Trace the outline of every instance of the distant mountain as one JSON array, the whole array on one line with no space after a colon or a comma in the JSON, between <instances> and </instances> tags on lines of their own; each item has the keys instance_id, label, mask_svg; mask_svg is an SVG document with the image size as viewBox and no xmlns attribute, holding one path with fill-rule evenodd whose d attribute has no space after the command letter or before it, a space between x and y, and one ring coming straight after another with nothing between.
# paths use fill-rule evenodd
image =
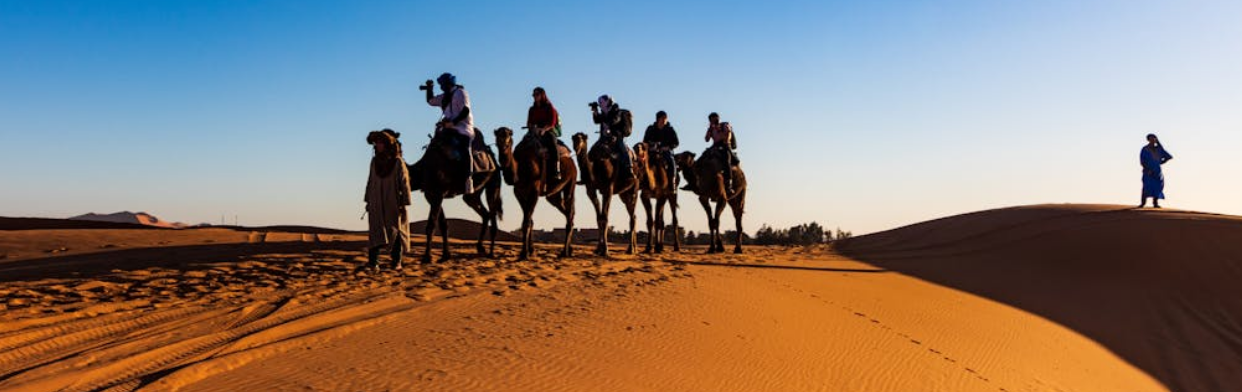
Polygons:
<instances>
[{"instance_id":1,"label":"distant mountain","mask_svg":"<svg viewBox=\"0 0 1242 392\"><path fill-rule=\"evenodd\" d=\"M133 223L125 223L45 218L24 218L0 217L0 231L31 230L60 230L83 229L160 229L162 228L141 225Z\"/></svg>"},{"instance_id":2,"label":"distant mountain","mask_svg":"<svg viewBox=\"0 0 1242 392\"><path fill-rule=\"evenodd\" d=\"M165 228L183 228L188 226L186 224L178 222L168 222L145 212L135 212L123 211L110 214L101 214L89 213L69 218L67 219L74 220L104 222L137 224L141 225Z\"/></svg>"}]
</instances>

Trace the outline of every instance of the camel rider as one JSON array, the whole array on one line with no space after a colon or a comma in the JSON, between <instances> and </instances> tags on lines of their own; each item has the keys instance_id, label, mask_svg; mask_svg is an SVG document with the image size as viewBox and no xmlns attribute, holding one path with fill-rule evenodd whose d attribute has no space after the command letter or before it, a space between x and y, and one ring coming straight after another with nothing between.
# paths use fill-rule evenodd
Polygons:
<instances>
[{"instance_id":1,"label":"camel rider","mask_svg":"<svg viewBox=\"0 0 1242 392\"><path fill-rule=\"evenodd\" d=\"M652 125L648 126L644 134L643 142L647 144L652 152L662 154L667 165L666 170L669 174L669 182L671 188L675 182L671 180L676 176L675 161L673 157L673 150L679 146L679 140L675 130L671 124L669 124L666 112L661 110L656 113L656 120Z\"/></svg>"},{"instance_id":2,"label":"camel rider","mask_svg":"<svg viewBox=\"0 0 1242 392\"><path fill-rule=\"evenodd\" d=\"M704 159L710 153L715 153L720 155L720 157L727 160L728 169L723 171L723 177L726 188L732 188L732 167L740 163L733 150L737 148L731 125L727 122L721 122L717 113L713 112L708 115L709 125L703 141L709 141L713 143L704 153ZM682 189L690 190L694 190L694 184L689 184Z\"/></svg>"},{"instance_id":3,"label":"camel rider","mask_svg":"<svg viewBox=\"0 0 1242 392\"><path fill-rule=\"evenodd\" d=\"M623 110L607 95L601 95L596 102L590 104L594 122L600 125L600 132L601 138L611 135L614 139L614 150L619 158L620 180L627 181L634 178L633 163L624 139L630 133L632 124L627 124L622 114Z\"/></svg>"},{"instance_id":4,"label":"camel rider","mask_svg":"<svg viewBox=\"0 0 1242 392\"><path fill-rule=\"evenodd\" d=\"M534 102L528 111L527 127L530 132L538 137L546 152L545 171L547 180L543 184L548 187L559 175L559 152L557 147L560 130L559 114L547 96L546 91L541 87L535 87L532 94Z\"/></svg>"},{"instance_id":5,"label":"camel rider","mask_svg":"<svg viewBox=\"0 0 1242 392\"><path fill-rule=\"evenodd\" d=\"M449 73L444 73L437 78L442 94L434 95L431 89L432 81L427 81L425 86L419 87L426 92L426 99L429 105L442 108L443 115L437 124L436 137L448 136L453 148L463 157L464 172L466 173L465 193L471 193L473 186L472 178L473 170L471 143L474 136L473 114L471 110L469 96L462 86L457 84L455 76ZM444 131L450 132L448 134L440 135Z\"/></svg>"}]
</instances>

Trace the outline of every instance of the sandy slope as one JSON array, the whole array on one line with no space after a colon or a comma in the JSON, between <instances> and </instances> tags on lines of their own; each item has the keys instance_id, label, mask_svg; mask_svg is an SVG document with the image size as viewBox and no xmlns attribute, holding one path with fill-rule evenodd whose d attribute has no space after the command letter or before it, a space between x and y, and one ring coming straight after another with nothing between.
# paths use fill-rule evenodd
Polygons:
<instances>
[{"instance_id":1,"label":"sandy slope","mask_svg":"<svg viewBox=\"0 0 1242 392\"><path fill-rule=\"evenodd\" d=\"M850 258L824 248L750 248L748 255L703 256L695 251L667 256L553 259L551 247L540 251L540 260L512 263L513 244L503 245L504 260L465 259L453 264L410 268L404 274L355 275L362 237L316 241L291 234L265 234L275 241L245 242L116 250L0 263L0 271L22 271L22 278L0 279L7 310L0 314L0 390L219 391L595 390L846 391L1223 391L1236 384L1236 295L1228 297L1242 225L1237 218L1180 212L1117 211L1103 206L1038 206L953 217L860 238L844 247ZM1135 237L1153 246L1132 252ZM93 272L76 274L60 272L67 266ZM1175 266L1167 259L1190 255Z\"/></svg>"},{"instance_id":2,"label":"sandy slope","mask_svg":"<svg viewBox=\"0 0 1242 392\"><path fill-rule=\"evenodd\" d=\"M222 391L258 388L279 391L450 391L473 390L558 391L1054 391L1164 391L1155 381L1088 339L1057 324L995 302L824 253L769 250L749 257L686 266L691 278L651 284L635 275L562 286L497 299L483 298L442 303L434 309L411 311L377 327L336 340L308 343L302 348L193 385L189 391Z\"/></svg>"},{"instance_id":3,"label":"sandy slope","mask_svg":"<svg viewBox=\"0 0 1242 392\"><path fill-rule=\"evenodd\" d=\"M987 297L1059 323L1093 340L1176 391L1236 391L1242 384L1242 291L1242 218L1175 210L1136 210L1124 206L1046 205L987 211L932 221L858 239L844 247L846 252L870 263L939 284Z\"/></svg>"},{"instance_id":4,"label":"sandy slope","mask_svg":"<svg viewBox=\"0 0 1242 392\"><path fill-rule=\"evenodd\" d=\"M21 255L34 254L48 242L78 247L125 238L124 244L82 254L47 253L49 257L20 259L0 264L0 391L22 391L163 390L189 384L233 367L293 350L308 342L333 339L391 319L392 315L474 292L487 297L500 297L511 291L535 290L568 281L593 280L616 275L645 275L647 280L669 279L675 266L646 266L624 261L598 263L584 259L514 262L468 259L449 265L411 267L402 273L364 274L354 272L363 259L364 236L328 236L273 232L235 232L212 230L99 232L90 229L40 233L29 231L0 233L6 250ZM509 259L516 253L510 243L501 250Z\"/></svg>"}]
</instances>

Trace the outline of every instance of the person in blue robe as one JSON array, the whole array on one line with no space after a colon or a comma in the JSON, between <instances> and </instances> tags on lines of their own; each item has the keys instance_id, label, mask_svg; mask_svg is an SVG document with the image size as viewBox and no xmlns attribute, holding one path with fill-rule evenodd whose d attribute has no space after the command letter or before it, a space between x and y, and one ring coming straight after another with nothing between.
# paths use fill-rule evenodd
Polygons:
<instances>
[{"instance_id":1,"label":"person in blue robe","mask_svg":"<svg viewBox=\"0 0 1242 392\"><path fill-rule=\"evenodd\" d=\"M1158 201L1165 198L1163 191L1164 187L1164 179L1161 166L1173 158L1165 149L1155 134L1147 134L1148 144L1143 147L1140 153L1140 163L1143 169L1141 202L1139 208L1145 207L1148 198L1152 199L1154 208L1161 208Z\"/></svg>"}]
</instances>

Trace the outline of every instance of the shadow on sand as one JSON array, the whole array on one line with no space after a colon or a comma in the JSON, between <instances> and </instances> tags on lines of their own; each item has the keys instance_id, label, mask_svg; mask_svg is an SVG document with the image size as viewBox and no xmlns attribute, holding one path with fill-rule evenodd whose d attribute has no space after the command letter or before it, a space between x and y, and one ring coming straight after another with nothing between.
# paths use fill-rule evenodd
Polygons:
<instances>
[{"instance_id":1,"label":"shadow on sand","mask_svg":"<svg viewBox=\"0 0 1242 392\"><path fill-rule=\"evenodd\" d=\"M849 273L885 273L890 271L883 269L867 269L845 268L816 267L793 265L763 264L744 264L701 261L692 261L669 259L669 262L688 264L699 266L733 267L742 268L779 269L817 271Z\"/></svg>"},{"instance_id":2,"label":"shadow on sand","mask_svg":"<svg viewBox=\"0 0 1242 392\"><path fill-rule=\"evenodd\" d=\"M60 256L23 260L0 264L0 282L7 282L46 279L92 279L111 274L116 270L136 270L156 267L184 271L209 269L213 263L233 262L262 255L279 254L308 254L313 251L355 251L362 256L366 241L333 241L316 243L308 242L279 242L257 243L213 244L126 249L79 255Z\"/></svg>"}]
</instances>

